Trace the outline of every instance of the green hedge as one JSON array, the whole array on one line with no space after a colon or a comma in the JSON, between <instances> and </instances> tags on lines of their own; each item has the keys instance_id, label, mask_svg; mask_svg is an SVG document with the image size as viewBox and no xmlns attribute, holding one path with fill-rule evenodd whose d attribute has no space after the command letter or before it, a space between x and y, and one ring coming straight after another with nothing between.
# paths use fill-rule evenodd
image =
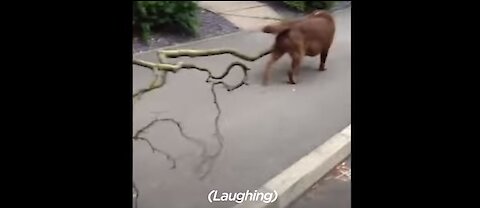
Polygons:
<instances>
[{"instance_id":1,"label":"green hedge","mask_svg":"<svg viewBox=\"0 0 480 208\"><path fill-rule=\"evenodd\" d=\"M283 3L284 3L290 7L302 12L310 12L317 9L329 9L334 5L335 1L283 1Z\"/></svg>"},{"instance_id":2,"label":"green hedge","mask_svg":"<svg viewBox=\"0 0 480 208\"><path fill-rule=\"evenodd\" d=\"M198 26L198 19L197 14L199 7L195 1L133 1L133 28L141 32L144 40L149 39L152 29L164 26L178 25L190 33L196 33Z\"/></svg>"}]
</instances>

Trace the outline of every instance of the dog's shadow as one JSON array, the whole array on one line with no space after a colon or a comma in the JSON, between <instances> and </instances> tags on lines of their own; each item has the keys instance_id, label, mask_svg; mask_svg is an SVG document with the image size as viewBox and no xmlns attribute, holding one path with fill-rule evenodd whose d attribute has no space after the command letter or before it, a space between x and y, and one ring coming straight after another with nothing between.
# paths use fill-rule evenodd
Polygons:
<instances>
[{"instance_id":1,"label":"dog's shadow","mask_svg":"<svg viewBox=\"0 0 480 208\"><path fill-rule=\"evenodd\" d=\"M328 69L328 65L326 71L319 71L320 60L320 56L315 57L304 57L300 70L296 85L304 83L309 83L314 82L317 78L317 76L322 76ZM276 62L273 66L270 79L268 85L292 85L289 81L288 76L288 72L292 69L291 65L292 61L289 56L284 56ZM252 83L262 85L263 83L263 77L266 65L266 61L261 63L260 70L255 70L255 73L252 73ZM269 58L265 59L268 60Z\"/></svg>"}]
</instances>

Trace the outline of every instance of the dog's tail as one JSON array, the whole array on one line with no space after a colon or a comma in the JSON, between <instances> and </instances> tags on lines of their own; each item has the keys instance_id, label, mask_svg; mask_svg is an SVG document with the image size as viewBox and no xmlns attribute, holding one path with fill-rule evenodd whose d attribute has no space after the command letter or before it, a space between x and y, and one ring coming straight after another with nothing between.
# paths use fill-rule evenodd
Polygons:
<instances>
[{"instance_id":1,"label":"dog's tail","mask_svg":"<svg viewBox=\"0 0 480 208\"><path fill-rule=\"evenodd\" d=\"M298 20L296 21L291 21L278 23L265 26L262 30L265 33L275 34L279 34L283 32L286 32L294 23L298 22ZM316 10L307 16L307 18L322 18L326 19L331 22L335 22L332 16L329 11L323 10Z\"/></svg>"},{"instance_id":2,"label":"dog's tail","mask_svg":"<svg viewBox=\"0 0 480 208\"><path fill-rule=\"evenodd\" d=\"M289 29L292 23L290 22L285 22L281 23L275 24L265 26L262 30L265 33L275 34L279 34Z\"/></svg>"}]
</instances>

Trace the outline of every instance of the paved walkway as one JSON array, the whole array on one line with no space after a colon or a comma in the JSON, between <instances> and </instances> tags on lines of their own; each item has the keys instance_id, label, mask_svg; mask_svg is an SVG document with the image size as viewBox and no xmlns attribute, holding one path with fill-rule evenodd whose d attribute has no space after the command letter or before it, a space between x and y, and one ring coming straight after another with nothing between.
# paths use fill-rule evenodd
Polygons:
<instances>
[{"instance_id":1,"label":"paved walkway","mask_svg":"<svg viewBox=\"0 0 480 208\"><path fill-rule=\"evenodd\" d=\"M299 85L286 85L286 72L291 64L290 58L286 56L280 59L274 66L275 70L270 85L266 87L261 85L261 76L268 57L245 64L251 68L248 85L231 92L217 88L217 97L222 113L219 124L224 137L222 149L214 135L215 131L214 122L217 111L212 101L210 85L205 83L206 74L191 70L183 70L167 78L168 82L162 89L154 91L133 104L133 132L150 123L154 117L165 118L174 118L182 123L183 133L191 136L206 147L207 154L211 155L221 148L219 156L210 163L211 171L204 180L199 180L199 176L206 170L199 165L203 162L201 145L184 138L173 123L160 123L147 131L142 136L150 139L152 144L169 153L176 161L176 169L170 169L172 163L160 154L153 154L147 143L139 141L133 143L133 179L139 192L138 201L138 208L201 208L230 207L236 203L209 203L207 199L208 193L214 189L224 192L242 192L255 189L292 164L342 129L351 123L351 64L350 9L335 14L338 30L327 64L328 71L318 72L319 57L306 58L300 74ZM242 32L234 34L179 46L184 49L233 48L244 53L254 55L270 47L274 39L272 35L256 32ZM233 61L240 61L228 55L211 57L170 59L170 61L182 61L211 69L218 75ZM146 86L154 78L150 71L134 66L133 75L133 91ZM155 52L136 54L134 58L156 62ZM226 82L237 82L243 75L238 70L224 78Z\"/></svg>"},{"instance_id":2,"label":"paved walkway","mask_svg":"<svg viewBox=\"0 0 480 208\"><path fill-rule=\"evenodd\" d=\"M222 16L243 30L256 31L266 25L278 22L284 19L298 18L304 15L300 13L288 8L280 2L268 1L199 1L199 6ZM337 2L336 6L331 10L334 10L348 6L351 2Z\"/></svg>"},{"instance_id":3,"label":"paved walkway","mask_svg":"<svg viewBox=\"0 0 480 208\"><path fill-rule=\"evenodd\" d=\"M277 22L282 19L295 17L299 16L299 14L278 6L274 4L268 2L250 1L200 1L198 5L203 8L221 15L234 24L240 28L244 30L257 30L262 27L269 24Z\"/></svg>"}]
</instances>

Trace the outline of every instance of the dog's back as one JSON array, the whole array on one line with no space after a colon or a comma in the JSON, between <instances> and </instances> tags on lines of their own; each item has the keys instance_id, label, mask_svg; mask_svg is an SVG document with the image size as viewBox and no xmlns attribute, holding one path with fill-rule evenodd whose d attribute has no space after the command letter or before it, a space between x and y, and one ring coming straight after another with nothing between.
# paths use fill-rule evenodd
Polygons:
<instances>
[{"instance_id":1,"label":"dog's back","mask_svg":"<svg viewBox=\"0 0 480 208\"><path fill-rule=\"evenodd\" d=\"M268 82L272 65L275 61L279 59L283 54L288 53L292 59L292 70L288 73L290 83L295 84L294 75L297 76L299 72L299 67L302 61L303 56L315 56L320 54L320 65L319 70L322 71L326 70L325 63L335 32L335 23L333 18L327 11L315 11L302 19L284 22L276 24L268 25L263 28L263 32L277 35L272 50L272 58L268 63L264 75L264 85Z\"/></svg>"},{"instance_id":2,"label":"dog's back","mask_svg":"<svg viewBox=\"0 0 480 208\"><path fill-rule=\"evenodd\" d=\"M315 56L319 54L323 50L330 47L335 31L335 24L332 16L327 11L316 11L303 19L284 22L276 24L268 25L263 28L263 32L277 35L274 47L285 52L289 52L289 48L293 44L302 42L302 49L306 55Z\"/></svg>"}]
</instances>

